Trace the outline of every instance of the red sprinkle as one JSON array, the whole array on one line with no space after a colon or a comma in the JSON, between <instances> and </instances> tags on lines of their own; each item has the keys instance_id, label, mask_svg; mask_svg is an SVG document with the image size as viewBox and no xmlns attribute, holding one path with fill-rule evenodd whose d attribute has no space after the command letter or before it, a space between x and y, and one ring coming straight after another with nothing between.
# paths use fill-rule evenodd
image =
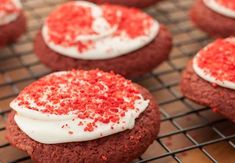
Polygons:
<instances>
[{"instance_id":1,"label":"red sprinkle","mask_svg":"<svg viewBox=\"0 0 235 163\"><path fill-rule=\"evenodd\" d=\"M79 122L78 126L82 126L84 124L81 122Z\"/></svg>"},{"instance_id":2,"label":"red sprinkle","mask_svg":"<svg viewBox=\"0 0 235 163\"><path fill-rule=\"evenodd\" d=\"M212 110L214 113L218 113L218 108L212 108Z\"/></svg>"},{"instance_id":3,"label":"red sprinkle","mask_svg":"<svg viewBox=\"0 0 235 163\"><path fill-rule=\"evenodd\" d=\"M219 39L214 42L200 51L198 57L198 66L214 77L218 80L223 81L228 81L235 82L235 38L230 38L226 39Z\"/></svg>"},{"instance_id":4,"label":"red sprinkle","mask_svg":"<svg viewBox=\"0 0 235 163\"><path fill-rule=\"evenodd\" d=\"M22 91L16 99L19 105L25 108L45 113L57 115L63 115L72 114L77 115L78 118L83 119L89 118L92 122L86 125L84 129L85 131L89 132L93 131L96 126L96 122L100 122L106 124L111 122L115 123L119 123L120 118L129 110L134 108L134 104L137 99L139 99L139 91L134 87L132 83L121 76L113 73L107 73L97 70L86 71L78 70L74 70L69 72L60 74L56 73L46 76L31 84ZM61 128L69 127L68 124L64 124ZM124 97L129 99L130 101L125 101ZM82 121L78 125L79 126L83 125ZM33 108L31 101L35 104Z\"/></svg>"},{"instance_id":5,"label":"red sprinkle","mask_svg":"<svg viewBox=\"0 0 235 163\"><path fill-rule=\"evenodd\" d=\"M116 13L120 12L123 14L122 15L119 21L119 26L115 34L118 35L120 35L124 33L125 32L129 37L134 39L135 38L140 36L147 35L149 32L150 28L153 23L153 18L146 14L140 10L135 8L128 8L115 5L109 5L105 4L107 5L102 5L102 6L104 13L104 17L108 20L110 24L117 24L117 22L111 22L117 18L113 15L112 16L114 17L110 17L111 14L108 13Z\"/></svg>"},{"instance_id":6,"label":"red sprinkle","mask_svg":"<svg viewBox=\"0 0 235 163\"><path fill-rule=\"evenodd\" d=\"M88 48L88 47L93 43L89 41L85 42L75 41L77 36L82 35L96 34L92 28L93 19L91 11L91 8L83 6L75 5L74 2L70 2L63 5L61 6L49 15L47 19L47 25L49 29L49 34L50 38L55 44L59 44L65 46L77 46L78 50L82 52Z\"/></svg>"},{"instance_id":7,"label":"red sprinkle","mask_svg":"<svg viewBox=\"0 0 235 163\"><path fill-rule=\"evenodd\" d=\"M71 131L67 132L71 135L74 133Z\"/></svg>"},{"instance_id":8,"label":"red sprinkle","mask_svg":"<svg viewBox=\"0 0 235 163\"><path fill-rule=\"evenodd\" d=\"M219 86L215 83L210 84L213 86L211 87L217 88Z\"/></svg>"},{"instance_id":9,"label":"red sprinkle","mask_svg":"<svg viewBox=\"0 0 235 163\"><path fill-rule=\"evenodd\" d=\"M72 46L76 46L79 52L83 52L93 47L95 43L91 40L87 41L80 41L76 40L77 37L83 35L100 35L94 31L93 27L94 19L92 15L92 8L79 5L76 5L77 2L70 2L61 6L49 15L46 22L49 30L49 34L50 40L56 44L66 47ZM153 20L151 17L140 10L139 9L122 7L117 5L104 4L104 5L97 6L103 11L103 16L107 21L111 27L118 27L114 35L127 35L125 36L133 39L140 36L146 35L149 33L151 25L153 24Z\"/></svg>"},{"instance_id":10,"label":"red sprinkle","mask_svg":"<svg viewBox=\"0 0 235 163\"><path fill-rule=\"evenodd\" d=\"M9 13L17 13L19 10L16 5L11 1L13 0L0 0L0 12L4 11L3 12L11 14Z\"/></svg>"},{"instance_id":11,"label":"red sprinkle","mask_svg":"<svg viewBox=\"0 0 235 163\"><path fill-rule=\"evenodd\" d=\"M235 10L235 1L233 0L217 0L217 2L221 5L225 6L225 7L230 9Z\"/></svg>"},{"instance_id":12,"label":"red sprinkle","mask_svg":"<svg viewBox=\"0 0 235 163\"><path fill-rule=\"evenodd\" d=\"M107 159L107 157L103 155L101 156L102 160L106 161Z\"/></svg>"}]
</instances>

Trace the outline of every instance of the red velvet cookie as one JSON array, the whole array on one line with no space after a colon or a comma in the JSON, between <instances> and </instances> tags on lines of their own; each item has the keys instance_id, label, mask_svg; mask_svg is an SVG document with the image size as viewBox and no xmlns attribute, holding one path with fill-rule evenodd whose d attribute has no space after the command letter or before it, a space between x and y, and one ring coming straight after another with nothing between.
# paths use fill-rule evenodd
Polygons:
<instances>
[{"instance_id":1,"label":"red velvet cookie","mask_svg":"<svg viewBox=\"0 0 235 163\"><path fill-rule=\"evenodd\" d=\"M92 25L91 16L84 17L84 23L77 22L81 20L69 19L75 23L65 21L61 24L61 18L58 24L53 21L55 21L54 17L59 13L71 11L72 6L77 6L74 4L70 3L65 10L65 5L50 15L48 19L48 24L52 23L51 28L52 28L51 33L57 32L57 34L65 31L69 33L69 38L77 37L83 38L79 36L82 35L87 38L89 34L93 37L102 37L103 40L93 41L88 40L85 44L84 41L74 43L74 40L69 43L65 41L68 37L55 35L51 36L51 42L45 40L45 26L38 34L35 40L35 53L44 64L54 70L84 69L88 70L98 68L105 71L113 71L127 77L138 77L152 70L158 65L168 58L172 45L172 40L171 35L164 25L160 25L152 24L153 19L137 9L129 9L124 7L112 5L97 6L98 8L102 8L106 19L110 24L108 31L117 30L112 34L112 38L109 42L110 36L105 35L108 32L98 34L91 29L85 22ZM143 34L147 31L143 28L150 28L153 30L158 30L156 36ZM80 28L85 34L80 33L77 31L69 31L74 28L73 26L76 26L75 30ZM153 38L146 43L146 39L141 43L139 39L144 38L151 37ZM129 17L119 17L120 12L124 16L130 15L130 13L136 13ZM123 34L125 38L119 40L124 40L126 44L118 40ZM79 14L75 8L72 15ZM141 20L135 16L140 14ZM140 47L134 49L132 45ZM70 17L66 14L63 20L66 20L65 17ZM75 54L77 48L79 54ZM68 29L68 22L71 27ZM151 27L156 25L156 29ZM117 54L119 51L122 55ZM68 50L65 46L69 46ZM76 44L76 49L74 45L74 44Z\"/></svg>"},{"instance_id":2,"label":"red velvet cookie","mask_svg":"<svg viewBox=\"0 0 235 163\"><path fill-rule=\"evenodd\" d=\"M190 61L186 69L183 73L183 77L181 83L181 89L183 94L188 98L200 104L205 105L212 108L214 112L218 112L230 120L235 121L235 111L234 109L235 105L234 101L235 95L234 85L235 81L235 67L234 63L235 55L235 38L229 38L222 40L216 40L216 41L200 51L194 59Z\"/></svg>"},{"instance_id":3,"label":"red velvet cookie","mask_svg":"<svg viewBox=\"0 0 235 163\"><path fill-rule=\"evenodd\" d=\"M160 1L161 0L143 0L145 1L141 0L127 0L129 1L121 0L87 0L89 1L100 4L105 3L112 3L116 4L123 5L131 7L134 7L143 8L151 6Z\"/></svg>"},{"instance_id":4,"label":"red velvet cookie","mask_svg":"<svg viewBox=\"0 0 235 163\"><path fill-rule=\"evenodd\" d=\"M128 163L142 154L156 137L159 130L159 111L154 99L150 93L142 87L124 79L120 76L95 70L91 71L83 71L61 72L50 75L40 79L24 89L16 99L11 103L11 107L15 110L10 113L6 126L7 130L7 138L11 144L18 148L27 152L35 162L41 163L50 162L85 162L89 163L93 162ZM76 139L71 142L65 140L70 139L77 135L77 127L85 127L79 132L82 132L81 137L84 138L83 134L87 134L85 138L89 137L100 129L107 129L105 125L111 125L110 131L118 129L115 125L121 125L126 126L123 120L128 123L132 117L125 119L128 115L128 112L135 108L135 112L139 112L140 106L136 107L136 100L148 101L148 104L135 120L133 128L117 132L110 135L98 135L98 138L80 142ZM38 120L41 126L34 127ZM48 133L44 132L48 126ZM60 122L62 117L65 122ZM38 142L43 140L47 143ZM68 117L74 114L75 117ZM52 130L50 123L53 123ZM52 99L51 94L55 94ZM75 122L75 127L71 124ZM101 123L103 128L99 128ZM100 99L104 102L99 103ZM122 91L118 90L122 87Z\"/></svg>"},{"instance_id":5,"label":"red velvet cookie","mask_svg":"<svg viewBox=\"0 0 235 163\"><path fill-rule=\"evenodd\" d=\"M9 4L12 5L9 9L5 6L12 1L9 0L2 0L5 2L0 2L0 13L4 13L1 18L1 15L0 18L2 20L2 24L0 20L0 47L1 47L14 42L26 31L26 20L25 16L23 12L20 8L15 8L17 7L13 5L15 4ZM16 14L17 14L17 18L12 18L12 14ZM16 16L14 15L13 15L13 17ZM7 17L10 16L10 18Z\"/></svg>"},{"instance_id":6,"label":"red velvet cookie","mask_svg":"<svg viewBox=\"0 0 235 163\"><path fill-rule=\"evenodd\" d=\"M235 35L235 10L234 5L235 7L235 2L232 0L197 0L192 8L190 12L191 19L193 22L197 27L213 36L218 37L227 37L233 35ZM205 4L205 1L217 1L217 3L215 3L215 7L210 8L210 7ZM223 7L222 11L218 6ZM231 11L228 14L227 11L227 10ZM214 2L211 4L214 5ZM212 3L211 2L207 2L210 3ZM230 5L227 4L231 3L230 4Z\"/></svg>"}]
</instances>

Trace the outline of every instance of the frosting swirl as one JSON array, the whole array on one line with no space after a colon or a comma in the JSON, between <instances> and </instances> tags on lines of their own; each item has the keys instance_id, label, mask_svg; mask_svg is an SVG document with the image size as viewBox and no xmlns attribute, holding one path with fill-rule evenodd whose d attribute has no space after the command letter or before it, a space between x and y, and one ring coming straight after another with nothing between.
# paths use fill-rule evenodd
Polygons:
<instances>
[{"instance_id":1,"label":"frosting swirl","mask_svg":"<svg viewBox=\"0 0 235 163\"><path fill-rule=\"evenodd\" d=\"M62 55L68 56L73 58L91 60L108 59L120 56L136 50L143 47L151 42L156 36L159 30L159 23L148 15L137 9L105 4L103 5L96 5L92 3L83 1L78 1L76 2L70 2L61 6L50 14L47 18L42 29L42 35L48 47Z\"/></svg>"},{"instance_id":2,"label":"frosting swirl","mask_svg":"<svg viewBox=\"0 0 235 163\"><path fill-rule=\"evenodd\" d=\"M0 26L3 25L7 24L15 20L16 20L19 15L20 11L22 7L20 1L21 0L0 0Z\"/></svg>"},{"instance_id":3,"label":"frosting swirl","mask_svg":"<svg viewBox=\"0 0 235 163\"><path fill-rule=\"evenodd\" d=\"M205 80L223 87L231 89L235 89L235 40L234 36L226 39L219 39L209 45L201 50L194 58L193 61L193 68L196 73Z\"/></svg>"},{"instance_id":4,"label":"frosting swirl","mask_svg":"<svg viewBox=\"0 0 235 163\"><path fill-rule=\"evenodd\" d=\"M33 83L27 87L20 93L18 97L11 102L10 105L17 113L14 118L19 128L34 140L41 143L50 144L85 141L92 140L133 128L135 123L135 119L146 109L149 103L149 100L145 100L136 87L129 81L118 75L111 73L107 73L97 70L86 71L76 70L72 71L66 71L54 73L44 77Z\"/></svg>"},{"instance_id":5,"label":"frosting swirl","mask_svg":"<svg viewBox=\"0 0 235 163\"><path fill-rule=\"evenodd\" d=\"M214 11L220 14L228 17L235 18L235 1L233 0L203 0L204 4L209 8Z\"/></svg>"}]
</instances>

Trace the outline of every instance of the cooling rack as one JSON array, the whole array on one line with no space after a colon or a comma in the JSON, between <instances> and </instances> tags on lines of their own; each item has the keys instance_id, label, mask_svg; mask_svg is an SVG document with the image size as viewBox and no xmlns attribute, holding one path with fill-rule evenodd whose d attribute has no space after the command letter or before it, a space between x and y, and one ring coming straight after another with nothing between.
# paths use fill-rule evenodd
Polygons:
<instances>
[{"instance_id":1,"label":"cooling rack","mask_svg":"<svg viewBox=\"0 0 235 163\"><path fill-rule=\"evenodd\" d=\"M134 80L138 83L150 90L160 105L161 117L161 128L159 136L142 156L133 161L137 163L175 163L179 162L188 163L211 163L209 162L231 163L235 162L235 125L223 118L219 115L212 112L209 108L196 104L182 96L178 86L182 71L189 60L198 50L213 40L210 37L193 26L188 17L188 11L194 0L166 0L145 10L162 23L166 24L169 28L173 35L174 47L168 60L148 74L141 78ZM51 71L41 63L34 54L33 49L33 40L45 17L54 8L66 0L22 0L28 21L28 31L16 44L0 49L0 163L32 163L27 154L11 146L5 139L5 123L7 115L10 112L9 103L25 86Z\"/></svg>"}]
</instances>

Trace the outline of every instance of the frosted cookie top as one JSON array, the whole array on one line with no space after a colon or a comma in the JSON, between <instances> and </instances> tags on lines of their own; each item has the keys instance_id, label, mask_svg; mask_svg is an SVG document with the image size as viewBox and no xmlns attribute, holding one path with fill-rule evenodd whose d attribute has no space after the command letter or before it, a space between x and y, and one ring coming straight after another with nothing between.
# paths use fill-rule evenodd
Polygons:
<instances>
[{"instance_id":1,"label":"frosted cookie top","mask_svg":"<svg viewBox=\"0 0 235 163\"><path fill-rule=\"evenodd\" d=\"M235 18L235 1L233 0L203 0L204 4L209 8L214 11L220 14L228 17Z\"/></svg>"},{"instance_id":2,"label":"frosted cookie top","mask_svg":"<svg viewBox=\"0 0 235 163\"><path fill-rule=\"evenodd\" d=\"M235 1L233 0L217 0L217 3L225 7L234 11L235 11Z\"/></svg>"},{"instance_id":3,"label":"frosted cookie top","mask_svg":"<svg viewBox=\"0 0 235 163\"><path fill-rule=\"evenodd\" d=\"M193 67L195 71L199 76L208 81L226 88L235 89L235 40L234 36L229 38L223 39L219 39L209 45L201 50L194 58L193 61Z\"/></svg>"},{"instance_id":4,"label":"frosted cookie top","mask_svg":"<svg viewBox=\"0 0 235 163\"><path fill-rule=\"evenodd\" d=\"M42 34L45 42L49 48L63 55L79 59L87 59L94 60L114 58L131 52L140 49L155 39L159 31L159 23L151 17L140 10L133 8L128 8L115 5L103 4L105 5L96 5L92 3L83 1L78 1L76 2L70 2L61 6L51 13L46 19L42 29Z\"/></svg>"},{"instance_id":5,"label":"frosted cookie top","mask_svg":"<svg viewBox=\"0 0 235 163\"><path fill-rule=\"evenodd\" d=\"M39 142L49 144L72 142L76 142L92 140L117 133L134 127L135 119L149 106L149 100L144 98L136 87L132 82L112 73L106 73L98 70L84 71L78 70L76 71L69 71L57 72L44 77L33 83L24 89L15 100L10 103L10 105L17 113L15 116L15 120L20 129L33 139Z\"/></svg>"},{"instance_id":6,"label":"frosted cookie top","mask_svg":"<svg viewBox=\"0 0 235 163\"><path fill-rule=\"evenodd\" d=\"M10 23L18 18L20 12L22 7L20 1L18 0L0 0L0 26L3 25L9 24Z\"/></svg>"}]
</instances>

